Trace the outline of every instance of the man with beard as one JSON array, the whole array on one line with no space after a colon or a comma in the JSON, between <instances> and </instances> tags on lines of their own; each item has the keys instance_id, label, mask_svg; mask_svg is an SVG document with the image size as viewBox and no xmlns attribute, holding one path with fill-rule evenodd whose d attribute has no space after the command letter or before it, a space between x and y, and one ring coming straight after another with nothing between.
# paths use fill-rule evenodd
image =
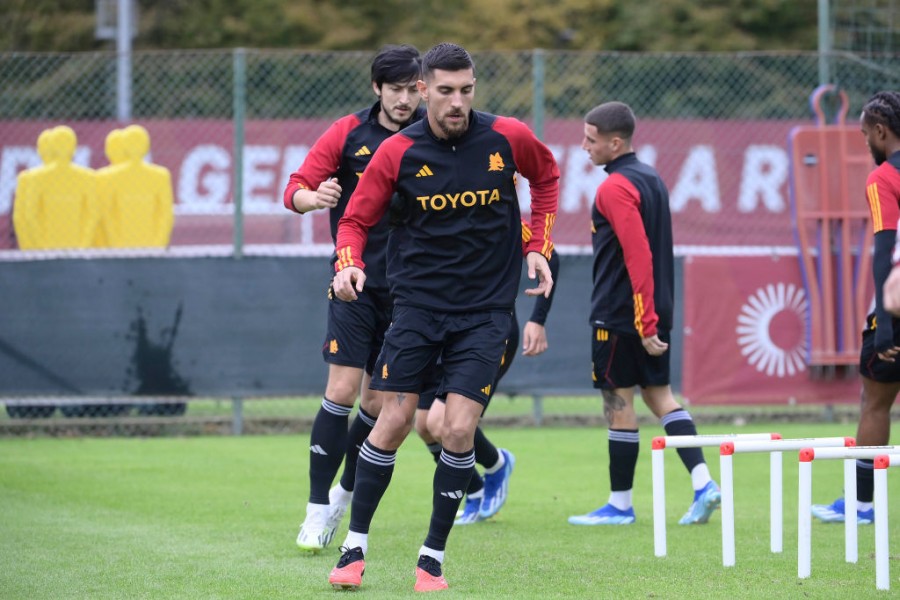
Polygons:
<instances>
[{"instance_id":1,"label":"man with beard","mask_svg":"<svg viewBox=\"0 0 900 600\"><path fill-rule=\"evenodd\" d=\"M873 273L875 286L875 311L868 315L862 337L859 371L862 379L861 405L856 440L859 446L879 446L888 444L890 437L890 412L900 388L900 322L890 314L900 314L899 273L891 273L892 252L897 238L897 225L900 214L900 93L884 91L873 95L863 108L860 121L861 129L877 167L866 179L866 193L874 235ZM871 524L874 520L873 498L874 490L873 460L856 460L857 495L857 524ZM845 522L845 501L839 497L830 505L812 505L812 514L824 522Z\"/></svg>"},{"instance_id":2,"label":"man with beard","mask_svg":"<svg viewBox=\"0 0 900 600\"><path fill-rule=\"evenodd\" d=\"M304 552L317 553L329 544L352 496L359 448L371 430L380 411L380 401L367 385L391 317L392 305L385 272L388 223L385 217L373 225L364 258L368 266L369 283L356 302L344 302L334 297L330 288L327 330L322 352L329 369L324 399L313 424L310 443L310 491L305 518L295 543ZM385 46L376 56L371 67L372 88L378 100L374 105L335 121L313 146L300 168L291 175L284 193L284 203L287 208L301 214L320 209L329 209L332 238L336 239L338 223L357 184L377 148L397 131L422 118L424 111L419 107L420 97L416 87L421 65L420 53L413 46ZM362 388L361 408L348 432L348 417ZM345 468L340 483L329 490L346 453Z\"/></svg>"},{"instance_id":3,"label":"man with beard","mask_svg":"<svg viewBox=\"0 0 900 600\"><path fill-rule=\"evenodd\" d=\"M474 434L486 405L505 349L519 281L523 249L515 173L520 173L531 183L531 238L525 247L529 277L540 282L528 295L549 295L553 283L547 259L552 247L550 235L557 208L559 171L551 152L521 121L472 110L475 87L474 63L465 48L444 42L426 53L417 87L427 107L427 117L383 143L364 174L339 225L334 290L339 299L353 301L368 285L369 268L361 258L370 230L388 210L395 191L407 217L390 232L388 274L394 305L393 321L376 364L371 386L382 393L382 413L360 452L348 535L342 547L344 552L328 581L337 589L356 589L361 585L371 520L391 478L398 449L410 431L419 395L438 359L444 369L440 387L447 394L442 436L442 451L434 474L432 512L429 532L418 554L415 591L437 591L449 587L441 572L446 542L474 468Z\"/></svg>"}]
</instances>

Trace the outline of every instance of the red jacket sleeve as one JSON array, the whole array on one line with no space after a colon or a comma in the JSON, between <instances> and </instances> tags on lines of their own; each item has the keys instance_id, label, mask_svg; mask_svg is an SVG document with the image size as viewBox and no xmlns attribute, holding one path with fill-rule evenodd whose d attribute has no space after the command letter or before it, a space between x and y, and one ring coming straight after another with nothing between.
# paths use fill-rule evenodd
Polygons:
<instances>
[{"instance_id":1,"label":"red jacket sleeve","mask_svg":"<svg viewBox=\"0 0 900 600\"><path fill-rule=\"evenodd\" d=\"M283 203L287 209L297 212L293 202L293 194L300 189L317 190L320 184L332 176L338 171L341 161L343 147L349 133L360 124L359 119L354 115L347 115L333 123L313 145L303 163L298 170L292 173L283 194Z\"/></svg>"},{"instance_id":2,"label":"red jacket sleeve","mask_svg":"<svg viewBox=\"0 0 900 600\"><path fill-rule=\"evenodd\" d=\"M559 171L556 161L548 147L540 141L526 125L517 119L506 117L497 117L493 128L505 136L510 142L517 170L529 181L531 196L531 238L525 245L525 252L539 252L549 260L552 253L551 234L558 208L559 184Z\"/></svg>"},{"instance_id":3,"label":"red jacket sleeve","mask_svg":"<svg viewBox=\"0 0 900 600\"><path fill-rule=\"evenodd\" d=\"M349 266L366 268L361 258L367 242L368 230L379 222L390 206L391 198L395 190L402 156L413 141L401 134L395 134L379 146L365 170L355 190L349 200L343 216L339 221L336 242L337 260L334 265L336 273Z\"/></svg>"},{"instance_id":4,"label":"red jacket sleeve","mask_svg":"<svg viewBox=\"0 0 900 600\"><path fill-rule=\"evenodd\" d=\"M658 316L655 311L652 255L640 211L640 194L631 182L621 174L613 173L599 186L595 202L598 209L609 221L622 248L626 267L632 287L635 313L634 327L642 338L657 334Z\"/></svg>"}]
</instances>

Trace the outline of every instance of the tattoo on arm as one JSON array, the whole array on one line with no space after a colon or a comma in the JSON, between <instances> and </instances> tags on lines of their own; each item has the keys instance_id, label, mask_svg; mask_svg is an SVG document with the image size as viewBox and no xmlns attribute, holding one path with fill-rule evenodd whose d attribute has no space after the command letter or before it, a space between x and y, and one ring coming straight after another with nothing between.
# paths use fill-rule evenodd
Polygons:
<instances>
[{"instance_id":1,"label":"tattoo on arm","mask_svg":"<svg viewBox=\"0 0 900 600\"><path fill-rule=\"evenodd\" d=\"M615 393L611 390L602 390L602 394L604 401L604 414L609 424L613 422L613 414L614 412L623 410L626 406L625 399Z\"/></svg>"}]
</instances>

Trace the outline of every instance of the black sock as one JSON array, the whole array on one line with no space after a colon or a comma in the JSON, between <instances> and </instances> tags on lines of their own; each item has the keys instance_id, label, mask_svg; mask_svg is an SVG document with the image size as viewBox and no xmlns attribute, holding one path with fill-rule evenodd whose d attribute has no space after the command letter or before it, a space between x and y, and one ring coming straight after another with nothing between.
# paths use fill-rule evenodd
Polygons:
<instances>
[{"instance_id":1,"label":"black sock","mask_svg":"<svg viewBox=\"0 0 900 600\"><path fill-rule=\"evenodd\" d=\"M874 488L874 460L864 460L858 459L856 463L857 495L858 502L873 502Z\"/></svg>"},{"instance_id":2,"label":"black sock","mask_svg":"<svg viewBox=\"0 0 900 600\"><path fill-rule=\"evenodd\" d=\"M476 427L474 442L475 462L485 468L492 468L499 460L499 450L487 439L480 427Z\"/></svg>"},{"instance_id":3,"label":"black sock","mask_svg":"<svg viewBox=\"0 0 900 600\"><path fill-rule=\"evenodd\" d=\"M639 450L639 435L638 430L608 429L609 467L611 491L627 491L632 489Z\"/></svg>"},{"instance_id":4,"label":"black sock","mask_svg":"<svg viewBox=\"0 0 900 600\"><path fill-rule=\"evenodd\" d=\"M475 465L474 449L461 453L455 453L444 449L436 468L433 483L433 509L428 534L423 545L438 551L443 551L462 499L467 488Z\"/></svg>"},{"instance_id":5,"label":"black sock","mask_svg":"<svg viewBox=\"0 0 900 600\"><path fill-rule=\"evenodd\" d=\"M363 443L358 459L355 486L355 491L353 495L349 530L358 533L368 533L372 519L380 501L390 482L396 459L396 450L391 451L379 450L367 440Z\"/></svg>"},{"instance_id":6,"label":"black sock","mask_svg":"<svg viewBox=\"0 0 900 600\"><path fill-rule=\"evenodd\" d=\"M323 397L322 405L315 418L312 428L310 442L310 463L309 467L310 487L309 502L319 504L329 504L328 493L345 454L348 428L348 416L353 407L339 405Z\"/></svg>"},{"instance_id":7,"label":"black sock","mask_svg":"<svg viewBox=\"0 0 900 600\"><path fill-rule=\"evenodd\" d=\"M679 408L663 416L661 420L666 434L670 436L685 435L697 435L697 430L691 416L686 410ZM702 449L700 448L680 448L676 451L690 474L694 467L705 462Z\"/></svg>"},{"instance_id":8,"label":"black sock","mask_svg":"<svg viewBox=\"0 0 900 600\"><path fill-rule=\"evenodd\" d=\"M484 482L483 478L474 468L472 474L466 493L467 495L471 495L475 494L480 491L484 489Z\"/></svg>"},{"instance_id":9,"label":"black sock","mask_svg":"<svg viewBox=\"0 0 900 600\"><path fill-rule=\"evenodd\" d=\"M341 487L349 492L354 490L357 461L361 446L373 428L375 423L376 418L368 414L360 407L356 416L350 427L347 438L346 456L344 464L344 468L341 479Z\"/></svg>"},{"instance_id":10,"label":"black sock","mask_svg":"<svg viewBox=\"0 0 900 600\"><path fill-rule=\"evenodd\" d=\"M427 444L427 449L432 455L435 463L438 463L442 449L441 443L436 442L432 444Z\"/></svg>"}]
</instances>

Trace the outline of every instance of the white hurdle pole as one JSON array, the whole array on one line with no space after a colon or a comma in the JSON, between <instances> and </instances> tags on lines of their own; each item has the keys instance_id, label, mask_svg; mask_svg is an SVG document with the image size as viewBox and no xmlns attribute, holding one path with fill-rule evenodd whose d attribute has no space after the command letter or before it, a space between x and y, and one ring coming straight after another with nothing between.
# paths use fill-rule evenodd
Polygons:
<instances>
[{"instance_id":1,"label":"white hurdle pole","mask_svg":"<svg viewBox=\"0 0 900 600\"><path fill-rule=\"evenodd\" d=\"M855 464L857 459L873 459L884 454L900 454L900 446L857 446L843 448L827 447L803 448L799 454L799 495L798 578L809 578L811 571L811 544L812 464L813 460L842 459L844 463L845 521L845 562L856 563L858 558L857 504L856 491L856 468Z\"/></svg>"},{"instance_id":2,"label":"white hurdle pole","mask_svg":"<svg viewBox=\"0 0 900 600\"><path fill-rule=\"evenodd\" d=\"M747 441L743 440L723 442L720 447L720 462L722 506L722 545L723 567L735 566L734 506L733 455L737 453L747 453L770 452L770 545L773 552L780 552L783 546L783 517L782 468L784 451L799 450L813 443L821 447L851 445L855 443L854 438L838 437L828 438L808 438Z\"/></svg>"},{"instance_id":3,"label":"white hurdle pole","mask_svg":"<svg viewBox=\"0 0 900 600\"><path fill-rule=\"evenodd\" d=\"M765 440L780 439L780 435L776 433L754 433L750 434L724 434L673 436L659 436L652 439L652 489L654 533L654 551L656 557L664 557L667 553L667 546L665 516L665 488L664 465L664 449L669 448L683 448L716 447L727 441L742 440Z\"/></svg>"},{"instance_id":4,"label":"white hurdle pole","mask_svg":"<svg viewBox=\"0 0 900 600\"><path fill-rule=\"evenodd\" d=\"M900 466L900 454L878 455L874 460L874 511L876 574L876 589L881 590L890 590L889 558L888 499L887 474L886 468Z\"/></svg>"}]
</instances>

